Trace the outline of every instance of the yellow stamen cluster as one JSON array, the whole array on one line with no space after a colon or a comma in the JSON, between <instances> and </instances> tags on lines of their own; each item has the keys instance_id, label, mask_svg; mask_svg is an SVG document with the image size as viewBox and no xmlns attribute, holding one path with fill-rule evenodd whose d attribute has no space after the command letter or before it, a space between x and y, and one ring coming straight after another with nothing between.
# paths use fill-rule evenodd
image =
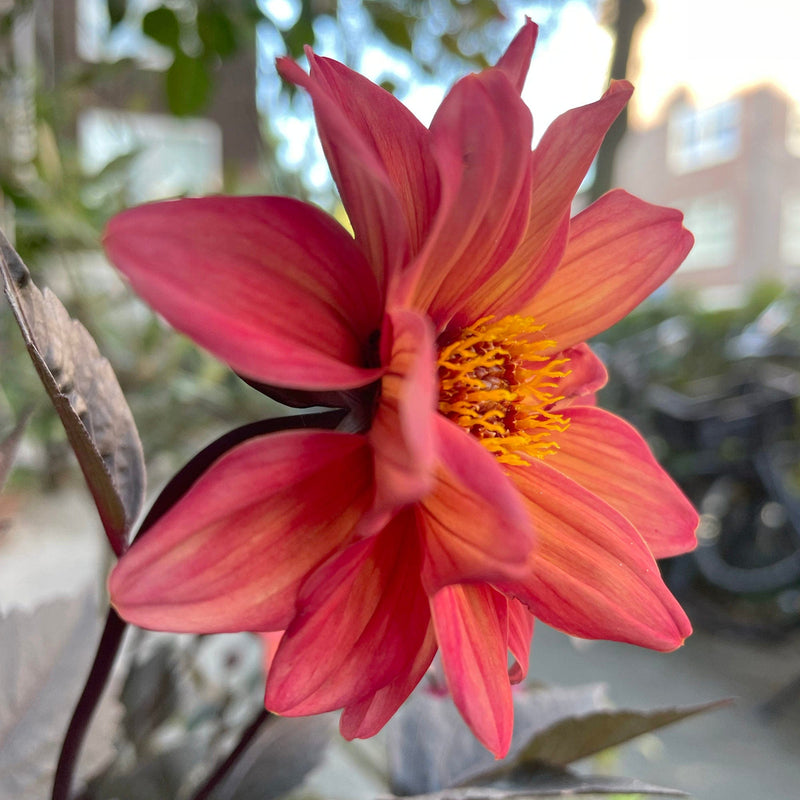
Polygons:
<instances>
[{"instance_id":1,"label":"yellow stamen cluster","mask_svg":"<svg viewBox=\"0 0 800 800\"><path fill-rule=\"evenodd\" d=\"M470 432L504 464L527 465L531 457L543 458L559 449L553 434L565 431L570 421L552 410L552 405L563 398L555 394L560 379L570 374L564 368L567 358L554 359L555 342L541 337L542 325L536 325L532 318L508 316L496 321L491 317L483 318L461 331L458 339L442 347L438 358L440 412Z\"/></svg>"}]
</instances>

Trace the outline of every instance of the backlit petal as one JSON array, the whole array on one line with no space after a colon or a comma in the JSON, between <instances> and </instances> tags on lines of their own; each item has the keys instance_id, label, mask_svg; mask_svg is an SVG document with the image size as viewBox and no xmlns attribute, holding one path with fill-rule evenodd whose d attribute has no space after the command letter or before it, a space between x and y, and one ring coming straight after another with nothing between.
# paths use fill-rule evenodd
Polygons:
<instances>
[{"instance_id":1,"label":"backlit petal","mask_svg":"<svg viewBox=\"0 0 800 800\"><path fill-rule=\"evenodd\" d=\"M304 585L297 604L297 616L288 628L273 661L267 683L265 707L283 715L293 716L324 712L356 703L369 697L410 669L428 634L430 614L419 576L421 557L418 539L413 529L413 515L408 512L400 515L379 535L358 541L321 567Z\"/></svg>"},{"instance_id":2,"label":"backlit petal","mask_svg":"<svg viewBox=\"0 0 800 800\"><path fill-rule=\"evenodd\" d=\"M408 230L412 256L418 252L426 236L438 204L439 188L439 176L431 152L428 130L403 104L387 91L337 61L312 54L309 55L311 65L311 78L324 87L329 96L359 135L364 145L371 150L382 165L400 203ZM371 224L371 220L351 217L355 230L359 231L361 226ZM347 208L354 203L349 197L344 200Z\"/></svg>"},{"instance_id":3,"label":"backlit petal","mask_svg":"<svg viewBox=\"0 0 800 800\"><path fill-rule=\"evenodd\" d=\"M381 304L376 277L349 235L330 217L312 206L283 197L211 197L150 204L123 212L110 220L103 242L111 261L127 276L137 293L179 330L247 376L266 383L297 388L332 389L360 386L378 378L378 370L364 368L364 345L370 333L380 325Z\"/></svg>"},{"instance_id":4,"label":"backlit petal","mask_svg":"<svg viewBox=\"0 0 800 800\"><path fill-rule=\"evenodd\" d=\"M569 373L560 379L553 394L564 398L555 405L557 409L577 401L586 402L585 398L597 392L606 384L608 377L607 369L587 344L583 343L557 353L553 358L558 359L567 358L568 362L563 365L563 369Z\"/></svg>"},{"instance_id":5,"label":"backlit petal","mask_svg":"<svg viewBox=\"0 0 800 800\"><path fill-rule=\"evenodd\" d=\"M471 294L513 254L525 228L530 200L530 178L529 165L532 124L530 113L504 71L494 69L464 78L455 85L442 104L431 124L431 135L434 154L441 176L442 191L439 209L425 248L403 277L402 288L396 292L397 299L428 311L439 329L450 323L465 324L476 320Z\"/></svg>"},{"instance_id":6,"label":"backlit petal","mask_svg":"<svg viewBox=\"0 0 800 800\"><path fill-rule=\"evenodd\" d=\"M656 558L673 556L695 548L698 515L681 491L656 461L642 437L627 423L602 409L587 407L573 407L562 412L571 421L568 430L556 437L560 449L547 461L550 465L604 500L626 517L640 533Z\"/></svg>"},{"instance_id":7,"label":"backlit petal","mask_svg":"<svg viewBox=\"0 0 800 800\"><path fill-rule=\"evenodd\" d=\"M566 246L572 201L596 154L608 129L631 95L632 86L624 81L615 81L600 100L564 113L550 125L532 154L532 192L528 223L519 246L493 280L482 288L483 313L501 316L511 313L519 313L537 294L556 269ZM578 342L558 342L563 346Z\"/></svg>"},{"instance_id":8,"label":"backlit petal","mask_svg":"<svg viewBox=\"0 0 800 800\"><path fill-rule=\"evenodd\" d=\"M423 578L427 591L432 594L446 584L476 581L512 580L526 574L526 560L534 544L535 536L526 509L514 487L493 455L462 429L438 414L436 420L441 461L433 490L417 505L417 516L425 544L425 557Z\"/></svg>"},{"instance_id":9,"label":"backlit petal","mask_svg":"<svg viewBox=\"0 0 800 800\"><path fill-rule=\"evenodd\" d=\"M691 249L693 237L682 225L683 216L680 211L648 204L620 190L608 193L575 217L572 221L568 246L557 272L524 311L546 325L547 336L555 338L561 348L586 340L618 321L662 284L678 267Z\"/></svg>"},{"instance_id":10,"label":"backlit petal","mask_svg":"<svg viewBox=\"0 0 800 800\"><path fill-rule=\"evenodd\" d=\"M381 287L385 287L387 279L407 262L409 255L409 230L403 214L404 209L379 154L383 150L368 141L339 103L336 95L327 84L317 70L308 75L294 62L287 58L280 58L276 61L279 73L286 79L305 89L312 98L319 135L333 178L337 186L357 241L380 277ZM306 53L312 65L316 57L308 48ZM397 123L402 127L407 127L407 119L403 116Z\"/></svg>"},{"instance_id":11,"label":"backlit petal","mask_svg":"<svg viewBox=\"0 0 800 800\"><path fill-rule=\"evenodd\" d=\"M509 748L513 729L513 704L507 666L507 599L486 584L448 586L436 593L431 600L431 609L448 687L458 709L476 737L498 758L504 757Z\"/></svg>"},{"instance_id":12,"label":"backlit petal","mask_svg":"<svg viewBox=\"0 0 800 800\"><path fill-rule=\"evenodd\" d=\"M496 64L497 68L505 72L518 91L522 91L529 69L538 33L538 26L526 17L525 23L512 41L504 54Z\"/></svg>"},{"instance_id":13,"label":"backlit petal","mask_svg":"<svg viewBox=\"0 0 800 800\"><path fill-rule=\"evenodd\" d=\"M293 616L297 591L309 572L350 540L355 526L371 501L372 477L370 451L363 437L332 432L297 430L253 438L227 452L206 471L176 505L153 525L120 560L108 579L112 603L126 620L146 628L184 632L268 631L284 628Z\"/></svg>"},{"instance_id":14,"label":"backlit petal","mask_svg":"<svg viewBox=\"0 0 800 800\"><path fill-rule=\"evenodd\" d=\"M508 466L514 481L525 498L537 532L536 546L529 559L530 575L519 587L501 586L523 601L537 618L572 635L588 638L622 641L666 651L677 648L691 631L688 619L661 579L658 568L647 546L628 520L602 500L542 461L535 461L527 466Z\"/></svg>"}]
</instances>

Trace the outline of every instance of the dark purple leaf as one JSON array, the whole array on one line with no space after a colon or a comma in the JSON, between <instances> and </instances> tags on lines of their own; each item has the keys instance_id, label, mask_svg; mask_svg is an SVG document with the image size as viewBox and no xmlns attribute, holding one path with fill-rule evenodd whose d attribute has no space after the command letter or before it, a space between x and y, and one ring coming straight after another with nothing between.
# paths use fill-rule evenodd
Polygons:
<instances>
[{"instance_id":1,"label":"dark purple leaf","mask_svg":"<svg viewBox=\"0 0 800 800\"><path fill-rule=\"evenodd\" d=\"M47 288L42 293L32 281L29 271L4 236L0 232L0 266L6 294L37 372L60 418L93 497L111 545L118 556L125 550L130 530L142 507L145 488L145 469L141 444L132 415L110 364L99 352L95 342L84 327L69 316L60 301Z\"/></svg>"}]
</instances>

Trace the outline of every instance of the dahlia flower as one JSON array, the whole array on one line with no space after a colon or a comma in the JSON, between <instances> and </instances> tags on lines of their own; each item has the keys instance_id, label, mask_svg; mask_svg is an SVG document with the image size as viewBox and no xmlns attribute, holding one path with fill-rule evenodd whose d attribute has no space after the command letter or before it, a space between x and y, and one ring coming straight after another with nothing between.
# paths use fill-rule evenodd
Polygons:
<instances>
[{"instance_id":1,"label":"dahlia flower","mask_svg":"<svg viewBox=\"0 0 800 800\"><path fill-rule=\"evenodd\" d=\"M689 621L662 581L655 559L692 548L697 515L633 428L594 404L607 372L584 341L621 318L675 271L692 245L679 213L614 190L570 220L571 202L608 128L633 91L627 82L614 82L601 99L558 117L531 152L532 118L520 95L535 43L536 25L527 22L496 66L456 82L427 129L390 94L335 61L308 52L310 74L288 59L278 59L280 73L310 93L324 150L355 235L316 207L285 197L215 197L158 203L129 210L111 220L104 241L109 256L143 298L169 321L248 380L287 395L340 400L351 412L339 430L293 429L252 438L224 453L118 562L109 580L112 602L123 618L143 627L184 632L285 631L268 673L265 707L284 716L343 709L340 728L347 738L371 736L385 724L423 676L438 649L453 701L480 741L499 757L508 750L513 722L511 684L525 677L535 617L574 636L622 641L668 652L690 633Z\"/></svg>"}]
</instances>

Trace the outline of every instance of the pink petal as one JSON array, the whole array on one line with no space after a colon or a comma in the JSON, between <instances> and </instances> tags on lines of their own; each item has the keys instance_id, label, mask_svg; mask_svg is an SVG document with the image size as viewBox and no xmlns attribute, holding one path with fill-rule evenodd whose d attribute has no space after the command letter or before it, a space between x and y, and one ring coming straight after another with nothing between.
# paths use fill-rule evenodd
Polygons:
<instances>
[{"instance_id":1,"label":"pink petal","mask_svg":"<svg viewBox=\"0 0 800 800\"><path fill-rule=\"evenodd\" d=\"M388 92L337 61L312 54L308 55L311 63L311 76L328 95L382 166L400 204L408 231L412 257L419 251L425 239L438 204L439 192L439 178L430 148L430 141L427 129L408 109ZM351 218L357 234L365 224L372 225L372 219ZM353 199L347 198L344 205L353 205Z\"/></svg>"},{"instance_id":2,"label":"pink petal","mask_svg":"<svg viewBox=\"0 0 800 800\"><path fill-rule=\"evenodd\" d=\"M413 664L428 635L430 614L419 577L421 557L412 514L407 512L396 517L381 534L357 542L327 562L304 584L297 606L297 615L287 630L273 661L267 682L265 707L282 715L293 716L318 713L358 703L372 696L390 682L403 677Z\"/></svg>"},{"instance_id":3,"label":"pink petal","mask_svg":"<svg viewBox=\"0 0 800 800\"><path fill-rule=\"evenodd\" d=\"M524 583L499 587L521 599L537 618L572 635L588 638L622 641L665 651L675 649L692 630L688 619L661 579L657 566L647 546L628 520L602 500L542 461L535 461L527 466L509 466L512 476L525 498L537 532L537 545L528 561L530 573Z\"/></svg>"},{"instance_id":4,"label":"pink petal","mask_svg":"<svg viewBox=\"0 0 800 800\"><path fill-rule=\"evenodd\" d=\"M583 343L567 349L555 355L555 359L568 358L568 362L562 366L564 370L569 370L569 374L559 380L554 393L564 399L558 402L555 407L559 408L577 402L585 403L587 398L601 389L607 382L608 374L602 362L586 344Z\"/></svg>"},{"instance_id":5,"label":"pink petal","mask_svg":"<svg viewBox=\"0 0 800 800\"><path fill-rule=\"evenodd\" d=\"M518 249L492 280L482 288L483 314L505 315L520 312L537 294L556 269L566 246L571 203L599 148L608 129L631 95L633 86L623 81L615 81L600 101L568 111L557 118L549 127L532 154L532 198L527 227ZM559 345L576 344L574 340Z\"/></svg>"},{"instance_id":6,"label":"pink petal","mask_svg":"<svg viewBox=\"0 0 800 800\"><path fill-rule=\"evenodd\" d=\"M432 144L442 183L441 203L426 246L406 273L394 296L396 300L427 310L440 330L456 316L453 324L468 324L480 316L473 307L472 295L513 253L526 226L530 195L530 175L528 170L532 129L530 113L504 71L492 69L459 80L444 100L431 125Z\"/></svg>"},{"instance_id":7,"label":"pink petal","mask_svg":"<svg viewBox=\"0 0 800 800\"><path fill-rule=\"evenodd\" d=\"M498 758L504 757L509 748L513 729L513 704L507 666L507 599L486 584L447 586L431 597L431 609L448 687L458 709L478 740Z\"/></svg>"},{"instance_id":8,"label":"pink petal","mask_svg":"<svg viewBox=\"0 0 800 800\"><path fill-rule=\"evenodd\" d=\"M348 234L331 218L314 207L283 197L211 197L150 204L126 211L111 219L103 241L110 259L125 274L138 294L173 325L243 374L265 383L311 389L338 389L363 385L378 378L378 370L364 368L364 346L371 332L380 326L381 300L375 276Z\"/></svg>"},{"instance_id":9,"label":"pink petal","mask_svg":"<svg viewBox=\"0 0 800 800\"><path fill-rule=\"evenodd\" d=\"M510 683L517 684L524 680L527 675L529 663L529 655L533 634L535 618L521 602L515 598L508 598L508 647L514 657L515 662L509 671Z\"/></svg>"},{"instance_id":10,"label":"pink petal","mask_svg":"<svg viewBox=\"0 0 800 800\"><path fill-rule=\"evenodd\" d=\"M413 660L404 667L395 679L369 697L345 707L340 719L340 731L343 737L349 740L357 738L369 738L378 733L397 711L425 674L432 661L437 649L437 644L432 624L430 625L426 638Z\"/></svg>"},{"instance_id":11,"label":"pink petal","mask_svg":"<svg viewBox=\"0 0 800 800\"><path fill-rule=\"evenodd\" d=\"M345 111L335 90L329 85L330 71L315 69L310 76L289 58L278 58L276 64L282 77L307 90L313 101L319 135L331 172L356 235L356 240L379 275L381 286L408 261L410 230L407 224L398 224L399 219L405 221L404 208L380 155L385 151L365 138L362 124L354 124L354 113ZM397 106L383 105L389 116L387 127L395 121L401 130L409 131L410 126L406 115L397 113ZM313 66L317 58L308 47L306 53Z\"/></svg>"},{"instance_id":12,"label":"pink petal","mask_svg":"<svg viewBox=\"0 0 800 800\"><path fill-rule=\"evenodd\" d=\"M522 91L528 72L538 33L538 26L527 17L525 22L503 55L497 63L497 68L505 72L517 90Z\"/></svg>"},{"instance_id":13,"label":"pink petal","mask_svg":"<svg viewBox=\"0 0 800 800\"><path fill-rule=\"evenodd\" d=\"M306 575L350 540L354 527L371 500L372 478L370 451L363 437L333 432L296 430L251 439L224 454L162 518L121 558L108 579L112 603L123 618L142 627L183 632L265 631L283 629L292 619L297 592Z\"/></svg>"},{"instance_id":14,"label":"pink petal","mask_svg":"<svg viewBox=\"0 0 800 800\"><path fill-rule=\"evenodd\" d=\"M478 581L512 580L526 575L526 560L534 546L534 535L528 514L520 496L494 456L465 431L442 416L436 416L441 464L433 491L417 505L418 523L424 538L425 555L423 580L429 595L447 584Z\"/></svg>"},{"instance_id":15,"label":"pink petal","mask_svg":"<svg viewBox=\"0 0 800 800\"><path fill-rule=\"evenodd\" d=\"M683 215L677 210L651 205L617 189L605 195L572 220L569 243L558 271L524 311L546 325L547 336L557 340L560 349L588 339L618 321L663 283L677 268L691 249L693 237L682 225Z\"/></svg>"},{"instance_id":16,"label":"pink petal","mask_svg":"<svg viewBox=\"0 0 800 800\"><path fill-rule=\"evenodd\" d=\"M558 437L559 450L547 461L551 466L599 497L625 516L640 533L657 559L690 551L696 546L695 532L699 516L681 491L656 461L642 437L628 423L601 409L583 406L568 409L563 412L570 420L570 427Z\"/></svg>"},{"instance_id":17,"label":"pink petal","mask_svg":"<svg viewBox=\"0 0 800 800\"><path fill-rule=\"evenodd\" d=\"M432 433L438 392L436 379L433 334L429 319L414 311L398 309L389 313L382 340L388 352L384 359L388 364L381 385L380 401L368 436L375 453L376 486L375 511L382 512L414 502L429 492L432 485L435 453Z\"/></svg>"}]
</instances>

